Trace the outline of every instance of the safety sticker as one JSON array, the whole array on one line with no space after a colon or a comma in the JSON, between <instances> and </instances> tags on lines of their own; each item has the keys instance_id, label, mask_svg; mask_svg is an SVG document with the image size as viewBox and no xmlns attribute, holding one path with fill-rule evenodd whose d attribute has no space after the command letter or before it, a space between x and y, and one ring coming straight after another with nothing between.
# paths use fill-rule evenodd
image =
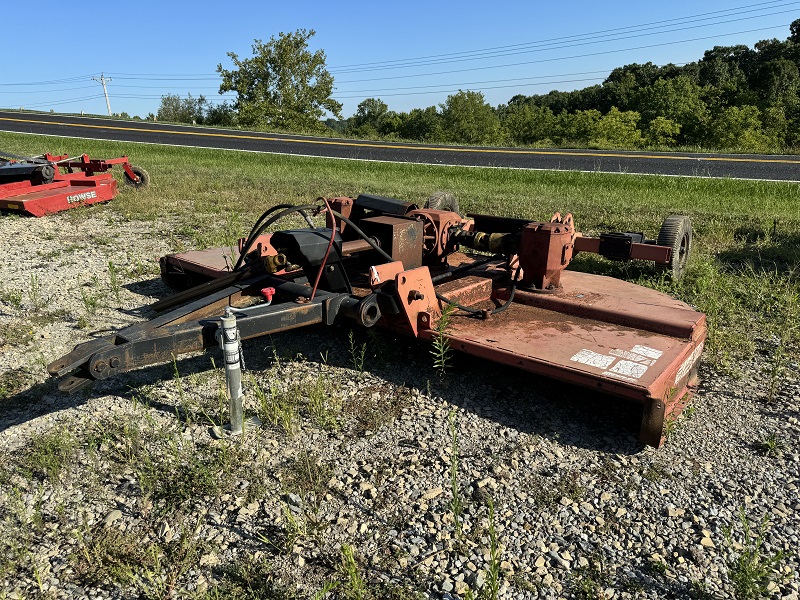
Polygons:
<instances>
[{"instance_id":1,"label":"safety sticker","mask_svg":"<svg viewBox=\"0 0 800 600\"><path fill-rule=\"evenodd\" d=\"M644 364L649 366L655 364L656 360L655 359L647 358L637 353L620 349L613 349L609 351L609 355L610 354L617 357Z\"/></svg>"},{"instance_id":2,"label":"safety sticker","mask_svg":"<svg viewBox=\"0 0 800 600\"><path fill-rule=\"evenodd\" d=\"M583 349L573 356L569 360L590 366L605 369L617 359L615 357L597 353L587 349Z\"/></svg>"},{"instance_id":3,"label":"safety sticker","mask_svg":"<svg viewBox=\"0 0 800 600\"><path fill-rule=\"evenodd\" d=\"M632 348L632 352L645 356L652 359L656 359L660 358L663 354L663 352L656 349L641 345L636 345Z\"/></svg>"},{"instance_id":4,"label":"safety sticker","mask_svg":"<svg viewBox=\"0 0 800 600\"><path fill-rule=\"evenodd\" d=\"M701 344L697 346L690 356L682 363L677 372L675 382L676 384L682 380L690 371L702 353L704 345L702 342Z\"/></svg>"},{"instance_id":5,"label":"safety sticker","mask_svg":"<svg viewBox=\"0 0 800 600\"><path fill-rule=\"evenodd\" d=\"M603 371L602 375L607 377L625 381L637 384L638 380L634 378L621 375L621 374L610 371Z\"/></svg>"},{"instance_id":6,"label":"safety sticker","mask_svg":"<svg viewBox=\"0 0 800 600\"><path fill-rule=\"evenodd\" d=\"M625 360L621 360L611 368L610 371L627 377L638 379L646 373L648 366L635 362Z\"/></svg>"}]
</instances>

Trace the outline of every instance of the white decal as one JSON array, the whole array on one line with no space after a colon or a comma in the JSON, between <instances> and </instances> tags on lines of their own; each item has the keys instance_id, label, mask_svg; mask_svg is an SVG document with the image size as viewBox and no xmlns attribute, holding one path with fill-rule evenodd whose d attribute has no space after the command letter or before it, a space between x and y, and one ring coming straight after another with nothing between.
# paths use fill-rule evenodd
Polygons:
<instances>
[{"instance_id":1,"label":"white decal","mask_svg":"<svg viewBox=\"0 0 800 600\"><path fill-rule=\"evenodd\" d=\"M632 352L620 349L613 349L609 351L611 355L644 364L649 366L655 364L656 361L653 359L647 358L639 354Z\"/></svg>"},{"instance_id":2,"label":"white decal","mask_svg":"<svg viewBox=\"0 0 800 600\"><path fill-rule=\"evenodd\" d=\"M95 191L89 191L91 192L86 192L78 194L72 195L66 197L68 203L75 203L84 201L98 197Z\"/></svg>"},{"instance_id":3,"label":"white decal","mask_svg":"<svg viewBox=\"0 0 800 600\"><path fill-rule=\"evenodd\" d=\"M627 377L615 372L609 371L604 371L601 375L620 380L629 381L627 382L637 383L637 380L631 377Z\"/></svg>"},{"instance_id":4,"label":"white decal","mask_svg":"<svg viewBox=\"0 0 800 600\"><path fill-rule=\"evenodd\" d=\"M636 345L632 348L632 352L654 359L658 359L662 356L663 352L646 346L640 345Z\"/></svg>"},{"instance_id":5,"label":"white decal","mask_svg":"<svg viewBox=\"0 0 800 600\"><path fill-rule=\"evenodd\" d=\"M625 360L621 360L610 369L610 371L627 377L631 377L637 379L644 375L648 368L648 366L638 363Z\"/></svg>"},{"instance_id":6,"label":"white decal","mask_svg":"<svg viewBox=\"0 0 800 600\"><path fill-rule=\"evenodd\" d=\"M597 353L587 349L584 349L572 356L570 360L576 362L590 366L605 369L615 360L615 357Z\"/></svg>"},{"instance_id":7,"label":"white decal","mask_svg":"<svg viewBox=\"0 0 800 600\"><path fill-rule=\"evenodd\" d=\"M694 365L701 355L704 345L702 342L681 365L676 375L675 384L679 383L683 378L687 376Z\"/></svg>"}]
</instances>

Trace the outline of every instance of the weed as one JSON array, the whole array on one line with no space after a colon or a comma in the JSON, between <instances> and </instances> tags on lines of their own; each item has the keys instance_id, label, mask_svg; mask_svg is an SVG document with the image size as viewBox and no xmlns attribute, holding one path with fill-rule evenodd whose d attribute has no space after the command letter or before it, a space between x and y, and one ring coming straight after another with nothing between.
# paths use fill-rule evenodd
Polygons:
<instances>
[{"instance_id":1,"label":"weed","mask_svg":"<svg viewBox=\"0 0 800 600\"><path fill-rule=\"evenodd\" d=\"M356 562L353 548L349 545L341 545L342 558L340 568L341 574L346 578L340 590L343 598L347 600L365 600L367 593L367 588L363 578L360 573Z\"/></svg>"},{"instance_id":2,"label":"weed","mask_svg":"<svg viewBox=\"0 0 800 600\"><path fill-rule=\"evenodd\" d=\"M126 585L135 581L137 568L146 564L148 554L141 544L140 535L128 532L121 532L114 528L102 528L92 531L85 528L77 533L77 547L71 556L76 578L83 584L105 584L109 583Z\"/></svg>"},{"instance_id":3,"label":"weed","mask_svg":"<svg viewBox=\"0 0 800 600\"><path fill-rule=\"evenodd\" d=\"M453 515L456 538L460 538L462 534L462 523L461 518L464 508L460 492L458 479L459 469L459 446L457 424L457 415L455 409L451 409L448 416L448 420L451 442L450 469L450 479L452 498L449 506Z\"/></svg>"},{"instance_id":4,"label":"weed","mask_svg":"<svg viewBox=\"0 0 800 600\"><path fill-rule=\"evenodd\" d=\"M182 587L182 578L193 568L198 564L200 557L207 548L206 544L198 539L197 534L203 522L199 520L196 528L192 531L188 531L182 528L179 536L162 546L154 544L147 549L147 555L142 566L137 571L137 585L143 597L165 599L173 597Z\"/></svg>"},{"instance_id":5,"label":"weed","mask_svg":"<svg viewBox=\"0 0 800 600\"><path fill-rule=\"evenodd\" d=\"M31 273L30 278L30 282L28 290L28 299L34 310L38 310L42 308L47 304L48 300L43 297L42 292L41 283L38 276L34 273Z\"/></svg>"},{"instance_id":6,"label":"weed","mask_svg":"<svg viewBox=\"0 0 800 600\"><path fill-rule=\"evenodd\" d=\"M77 451L77 441L69 431L57 427L48 432L35 436L25 449L20 459L21 467L37 477L55 482L59 480L63 470L70 464Z\"/></svg>"},{"instance_id":7,"label":"weed","mask_svg":"<svg viewBox=\"0 0 800 600\"><path fill-rule=\"evenodd\" d=\"M112 292L117 303L121 302L120 301L120 295L121 285L119 275L119 270L113 262L109 260L108 265L109 282L111 291Z\"/></svg>"},{"instance_id":8,"label":"weed","mask_svg":"<svg viewBox=\"0 0 800 600\"><path fill-rule=\"evenodd\" d=\"M755 532L743 507L739 511L739 520L743 533L741 541L741 548L737 551L726 561L728 570L728 577L733 585L735 594L738 600L753 600L767 595L768 587L773 574L783 559L783 551L772 554L765 553L763 547L768 525L768 515L765 514ZM730 548L734 548L733 531L733 526L724 529L726 543Z\"/></svg>"},{"instance_id":9,"label":"weed","mask_svg":"<svg viewBox=\"0 0 800 600\"><path fill-rule=\"evenodd\" d=\"M607 571L603 557L600 553L595 553L587 558L588 565L576 568L572 575L572 580L573 590L576 598L580 600L594 600L604 597L604 589L611 583L611 579Z\"/></svg>"},{"instance_id":10,"label":"weed","mask_svg":"<svg viewBox=\"0 0 800 600\"><path fill-rule=\"evenodd\" d=\"M286 490L302 496L308 496L311 492L315 499L320 499L327 489L327 484L333 473L333 469L331 465L321 462L317 456L303 449L296 458L290 460L281 471L281 479Z\"/></svg>"},{"instance_id":11,"label":"weed","mask_svg":"<svg viewBox=\"0 0 800 600\"><path fill-rule=\"evenodd\" d=\"M776 457L781 455L784 453L788 446L786 441L773 432L768 435L758 444L758 448L767 456Z\"/></svg>"},{"instance_id":12,"label":"weed","mask_svg":"<svg viewBox=\"0 0 800 600\"><path fill-rule=\"evenodd\" d=\"M501 552L495 522L495 510L493 498L489 497L487 502L488 508L489 559L486 575L486 582L481 594L482 600L497 600L499 591L500 579L500 572Z\"/></svg>"},{"instance_id":13,"label":"weed","mask_svg":"<svg viewBox=\"0 0 800 600\"><path fill-rule=\"evenodd\" d=\"M689 588L693 598L697 598L699 600L714 600L715 596L709 589L705 581L694 580L690 582Z\"/></svg>"},{"instance_id":14,"label":"weed","mask_svg":"<svg viewBox=\"0 0 800 600\"><path fill-rule=\"evenodd\" d=\"M654 463L647 466L642 475L644 479L650 482L655 483L670 477L668 470L664 466Z\"/></svg>"},{"instance_id":15,"label":"weed","mask_svg":"<svg viewBox=\"0 0 800 600\"><path fill-rule=\"evenodd\" d=\"M31 375L24 369L19 368L8 370L0 374L0 400L5 400L25 388L31 381Z\"/></svg>"},{"instance_id":16,"label":"weed","mask_svg":"<svg viewBox=\"0 0 800 600\"><path fill-rule=\"evenodd\" d=\"M367 347L366 343L357 344L355 340L355 335L353 330L350 330L348 336L351 361L353 367L357 372L362 373L364 370Z\"/></svg>"},{"instance_id":17,"label":"weed","mask_svg":"<svg viewBox=\"0 0 800 600\"><path fill-rule=\"evenodd\" d=\"M433 365L440 377L444 376L451 366L452 360L452 351L449 338L445 336L449 328L452 315L456 309L455 305L449 304L443 308L441 316L434 328L434 335L432 340L430 352L433 357Z\"/></svg>"},{"instance_id":18,"label":"weed","mask_svg":"<svg viewBox=\"0 0 800 600\"><path fill-rule=\"evenodd\" d=\"M320 427L327 430L336 430L339 426L339 415L341 411L341 399L329 387L322 373L318 373L317 376L299 390L298 396L304 396L307 400L307 406L309 414Z\"/></svg>"},{"instance_id":19,"label":"weed","mask_svg":"<svg viewBox=\"0 0 800 600\"><path fill-rule=\"evenodd\" d=\"M368 432L375 432L393 422L400 414L411 398L411 394L407 387L396 388L371 386L362 389L359 394L350 397L342 409L355 419L355 434L364 435Z\"/></svg>"},{"instance_id":20,"label":"weed","mask_svg":"<svg viewBox=\"0 0 800 600\"><path fill-rule=\"evenodd\" d=\"M94 316L101 305L101 294L97 293L97 294L91 292L84 287L81 287L80 292L84 308L88 316Z\"/></svg>"},{"instance_id":21,"label":"weed","mask_svg":"<svg viewBox=\"0 0 800 600\"><path fill-rule=\"evenodd\" d=\"M550 481L550 474L548 473L537 478L529 491L532 498L538 506L545 508L553 506L559 502L563 497L573 501L577 501L584 496L586 490L580 483L580 472L576 471L571 471L557 477L551 484Z\"/></svg>"},{"instance_id":22,"label":"weed","mask_svg":"<svg viewBox=\"0 0 800 600\"><path fill-rule=\"evenodd\" d=\"M204 496L215 498L234 489L236 481L236 469L243 461L237 446L224 444L204 446L192 444L186 440L167 439L164 449L148 449L139 456L136 465L139 483L143 494L163 503L163 508L167 511L175 511L187 504L194 504L203 501Z\"/></svg>"},{"instance_id":23,"label":"weed","mask_svg":"<svg viewBox=\"0 0 800 600\"><path fill-rule=\"evenodd\" d=\"M9 290L3 287L4 288L0 288L0 301L8 305L17 310L21 309L23 300L23 294L21 290L17 289L13 289Z\"/></svg>"},{"instance_id":24,"label":"weed","mask_svg":"<svg viewBox=\"0 0 800 600\"><path fill-rule=\"evenodd\" d=\"M268 423L282 430L285 435L291 436L295 433L299 418L296 401L292 398L291 393L281 393L275 388L271 388L269 394L265 393L263 389L252 374L250 374L250 387L258 404L257 410L258 416L262 423Z\"/></svg>"}]
</instances>

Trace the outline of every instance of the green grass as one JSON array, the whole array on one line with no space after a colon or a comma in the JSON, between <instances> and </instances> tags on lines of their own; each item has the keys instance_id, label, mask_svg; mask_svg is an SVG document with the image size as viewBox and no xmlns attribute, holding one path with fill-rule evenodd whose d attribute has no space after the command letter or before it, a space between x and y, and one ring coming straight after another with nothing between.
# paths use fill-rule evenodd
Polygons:
<instances>
[{"instance_id":1,"label":"green grass","mask_svg":"<svg viewBox=\"0 0 800 600\"><path fill-rule=\"evenodd\" d=\"M152 174L152 187L138 192L128 189L107 206L72 212L77 221L88 215L107 214L116 218L163 221L174 225L175 244L197 248L229 244L244 234L263 210L279 202L305 203L317 197L371 193L421 202L433 191L446 190L456 194L463 211L545 220L555 211L572 212L579 230L590 234L608 230L642 231L654 238L664 218L673 213L690 215L695 236L694 256L685 279L677 284L656 278L650 265L609 263L582 256L573 261L575 268L593 268L665 290L707 312L711 329L706 359L720 366L735 367L739 361L752 355L760 344L778 348L774 374L782 378L785 364L797 358L800 284L796 273L800 258L800 185L787 183L589 173L464 168L333 160L0 133L0 146L21 155L46 151L107 157L125 154Z\"/></svg>"}]
</instances>

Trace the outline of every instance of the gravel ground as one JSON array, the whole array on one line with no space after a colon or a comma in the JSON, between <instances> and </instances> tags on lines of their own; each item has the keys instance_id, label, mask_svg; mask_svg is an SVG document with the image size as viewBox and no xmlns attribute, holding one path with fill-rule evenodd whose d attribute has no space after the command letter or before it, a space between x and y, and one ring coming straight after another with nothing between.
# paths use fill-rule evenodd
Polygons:
<instances>
[{"instance_id":1,"label":"gravel ground","mask_svg":"<svg viewBox=\"0 0 800 600\"><path fill-rule=\"evenodd\" d=\"M0 597L168 597L180 591L196 598L246 579L247 570L259 569L261 583L311 598L329 581L342 581L334 596L359 587L346 565L353 564L374 597L466 598L470 594L508 598L727 598L735 596L736 559L757 547L758 563L768 569L768 597L798 599L800 382L794 377L780 382L773 400L767 401L772 369L768 352L741 366L742 378L724 377L704 367L702 388L661 449L640 448L630 424L637 422L636 407L460 355L444 380L435 374L425 347L403 339L367 339L363 373L357 370L362 339L349 341L347 328L315 329L245 343L247 406L266 422L237 441L213 441L207 424L219 414L221 375L211 364L215 351L124 375L76 396L62 397L46 377L45 365L99 331L122 327L148 315L136 309L168 293L157 277L157 257L174 249L169 223L127 222L98 210L80 218L66 213L41 219L0 216L0 236L7 241L0 276L0 404L0 536L3 540ZM279 419L276 398L294 400L292 427ZM253 382L266 392L260 403ZM454 486L462 508L454 511ZM211 481L193 474L211 471ZM343 546L354 549L352 564Z\"/></svg>"}]
</instances>

